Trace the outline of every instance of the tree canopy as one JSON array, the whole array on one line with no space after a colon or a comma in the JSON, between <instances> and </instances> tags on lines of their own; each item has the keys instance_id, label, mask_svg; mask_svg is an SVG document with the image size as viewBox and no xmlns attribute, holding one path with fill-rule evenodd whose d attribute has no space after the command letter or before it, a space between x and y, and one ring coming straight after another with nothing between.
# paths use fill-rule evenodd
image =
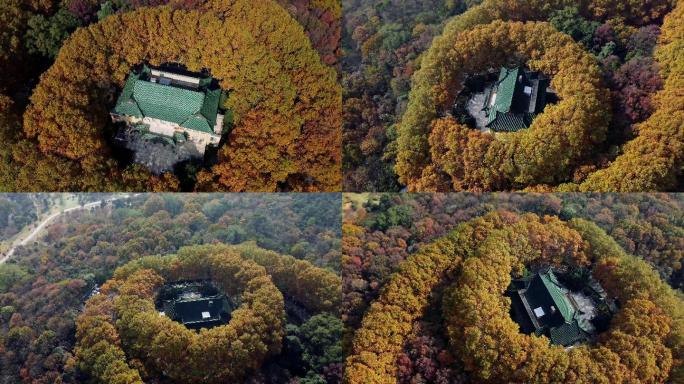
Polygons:
<instances>
[{"instance_id":1,"label":"tree canopy","mask_svg":"<svg viewBox=\"0 0 684 384\"><path fill-rule=\"evenodd\" d=\"M411 98L399 130L397 172L412 190L476 189L497 190L537 183L556 183L567 178L575 166L590 154L590 149L605 138L609 116L608 94L602 86L600 71L594 60L570 38L544 23L528 23L494 22L484 26L479 26L454 36L449 50L427 57L416 76ZM488 68L495 68L523 62L533 70L552 76L551 86L558 94L560 103L548 106L532 123L531 128L514 133L491 134L478 132L458 123L452 118L440 118L440 110L452 105L456 96L464 86L460 83L470 74L486 72Z\"/></svg>"},{"instance_id":2,"label":"tree canopy","mask_svg":"<svg viewBox=\"0 0 684 384\"><path fill-rule=\"evenodd\" d=\"M446 21L440 2L401 2L409 10L400 18L392 14L397 2L389 1L367 15L352 13L346 27L354 54L350 72L345 79L348 96L345 101L345 182L349 190L399 190L403 185L412 191L513 190L552 191L669 191L679 188L681 176L678 102L671 92L661 107L673 118L650 125L649 120L658 118L659 100L665 92L668 74L662 67L658 52L668 44L663 31L676 28L677 2L672 0L627 1L616 3L601 0L553 1L544 0L525 2L487 0L480 2L450 2L453 17ZM466 36L487 40L487 36L476 37L476 31L492 31L483 26L500 21L529 23L549 22L554 28L573 39L593 63L592 77L609 93L602 96L599 103L587 103L576 108L601 118L601 122L584 120L596 135L584 144L583 155L574 151L563 133L537 137L533 145L519 136L533 136L534 126L513 134L478 134L477 130L462 124L460 119L440 121L455 102L462 103L469 91L462 86L471 78L498 69L501 55L510 55L513 47L493 45L476 52L463 49L484 64L469 72L449 63L458 54L459 40ZM559 121L571 117L569 113L546 122L560 132L566 126ZM536 41L528 38L522 42L514 42L523 52ZM511 55L509 65L524 65L527 58ZM549 43L559 35L546 33ZM670 52L682 51L670 43ZM582 133L577 132L571 139L582 139ZM555 72L544 73L553 79ZM359 3L349 0L352 8ZM527 142L527 146L518 147L520 142ZM651 129L657 125L668 129ZM509 42L515 36L504 36ZM656 40L659 48L653 53ZM546 112L558 112L554 107ZM543 113L537 117L546 121Z\"/></svg>"},{"instance_id":3,"label":"tree canopy","mask_svg":"<svg viewBox=\"0 0 684 384\"><path fill-rule=\"evenodd\" d=\"M189 251L176 258L160 260L155 269L143 268L130 268L118 273L102 287L102 291L88 302L84 312L77 321L77 343L75 354L80 368L102 382L117 382L136 376L140 377L152 374L163 374L181 382L202 381L214 382L239 381L251 370L257 369L268 355L280 353L285 315L283 297L268 276L265 269L251 260L244 260L236 253L224 252L208 255ZM227 295L240 295L240 306L231 313L231 318L228 324L195 332L165 316L160 316L154 306L155 295L164 281L194 280L211 280ZM125 357L140 359L145 368L141 376L139 369L131 368ZM102 354L102 347L112 351L112 355ZM136 377L136 382L144 382Z\"/></svg>"},{"instance_id":4,"label":"tree canopy","mask_svg":"<svg viewBox=\"0 0 684 384\"><path fill-rule=\"evenodd\" d=\"M312 318L302 326L301 333L323 332L330 322L324 316L334 316L340 296L340 281L337 275L302 262L261 249L252 244L235 246L197 246L183 248L174 256L141 258L117 269L113 278L103 285L100 292L89 300L83 313L77 321L77 343L75 354L79 369L104 382L115 382L122 377L137 377L137 382L162 374L180 382L205 381L212 382L239 381L260 368L266 358L280 353L285 335L285 317L284 296L295 299L312 313L319 313L322 317ZM210 280L231 298L240 295L240 306L233 310L228 324L195 332L165 316L159 316L154 305L155 297L163 281L180 281L184 280ZM304 350L302 356L313 370L317 371L339 359L341 347L337 341L329 337L318 342L320 350ZM315 348L316 340L307 340L307 348ZM102 355L103 348L112 351L110 355Z\"/></svg>"},{"instance_id":5,"label":"tree canopy","mask_svg":"<svg viewBox=\"0 0 684 384\"><path fill-rule=\"evenodd\" d=\"M339 194L275 194L271 195L231 194L140 194L85 210L72 211L53 220L40 237L16 250L15 254L0 269L0 381L26 380L35 383L82 383L93 378L90 371L82 371L75 356L76 324L85 302L108 280L126 281L138 271L146 270L144 281L158 281L154 274L169 280L169 275L161 273L158 266L173 255L183 258L211 258L215 255L237 255L246 263L254 265L250 270L263 270L284 301L287 316L281 327L281 354L270 353L258 369L249 369L247 373L251 382L264 384L299 379L340 381L341 369L340 340L322 336L313 344L303 343L304 349L294 348L287 337L296 334L337 334L339 326L330 318L337 318L342 297L339 271L341 238ZM40 194L16 194L0 199L0 225L8 223L0 233L0 241L35 222L47 208L43 208L44 200L55 199L58 205L60 195ZM106 354L108 363L118 359L117 345L101 345L89 350L96 355ZM134 358L129 367L116 363L112 369L136 376L129 368L139 371L140 378L146 382L151 380ZM110 194L76 194L80 203L109 198ZM295 244L302 244L296 257L287 255ZM241 285L235 292L237 300L248 286ZM301 328L301 332L289 333L291 327Z\"/></svg>"},{"instance_id":6,"label":"tree canopy","mask_svg":"<svg viewBox=\"0 0 684 384\"><path fill-rule=\"evenodd\" d=\"M236 0L223 2L199 2L190 10L169 5L118 13L73 33L62 47L54 64L43 75L31 98L31 103L24 115L25 139L15 146L14 157L21 165L16 190L176 190L180 185L171 173L156 178L136 163L123 169L113 157L106 134L111 130L108 112L131 67L140 64L180 63L195 71L206 70L219 80L221 86L229 95L225 106L233 112L234 124L226 144L221 147L216 164L198 173L195 190L265 191L286 190L309 191L338 190L340 181L339 125L341 93L334 70L323 63L299 24L279 5L272 1L261 2L255 5ZM327 12L335 12L334 7L324 7Z\"/></svg>"},{"instance_id":7,"label":"tree canopy","mask_svg":"<svg viewBox=\"0 0 684 384\"><path fill-rule=\"evenodd\" d=\"M655 59L659 66L665 87L654 96L655 110L649 118L638 126L638 136L626 145L623 153L607 168L589 176L578 188L584 191L617 191L626 192L660 190L671 190L677 186L684 160L684 99L682 93L684 73L684 51L681 47L684 43L684 1L679 1L675 9L666 16L655 54Z\"/></svg>"},{"instance_id":8,"label":"tree canopy","mask_svg":"<svg viewBox=\"0 0 684 384\"><path fill-rule=\"evenodd\" d=\"M682 237L681 228L666 229L671 223L676 227L681 210L671 197L681 200L677 195L563 194L527 194L381 194L359 195L347 202L356 207L345 212L343 252L343 273L344 295L342 317L346 325L347 382L388 382L409 383L423 380L439 383L498 382L548 382L552 365L543 361L558 362L554 375L578 382L601 382L607 377L626 382L677 382L682 374L682 305L679 278L672 279L671 266L681 272L681 254L658 250L657 242L667 243L676 248ZM548 340L522 335L511 321L504 291L513 276L519 276L523 269L534 269L554 265L563 270L588 270L629 315L629 320L617 314L594 343L574 348L571 356L560 348L550 346ZM390 208L409 207L410 221L396 224L388 228L377 228L373 222ZM664 321L658 331L629 336L632 325L652 316ZM620 373L595 368L595 364L607 366ZM572 367L566 363L574 358L579 361ZM644 317L634 316L642 309ZM454 332L446 332L450 323ZM625 304L635 300L634 307Z\"/></svg>"},{"instance_id":9,"label":"tree canopy","mask_svg":"<svg viewBox=\"0 0 684 384\"><path fill-rule=\"evenodd\" d=\"M622 307L612 322L608 332L600 334L597 345L576 347L568 353L562 346L549 346L548 341L521 334L509 314L510 300L502 296L510 283L511 271L519 270L522 264L534 263L545 257L546 245L530 243L525 239L511 234L517 233L524 236L530 233L525 224L516 230L517 224L508 228L502 233L492 233L480 246L473 257L466 260L456 281L444 297L445 323L451 344L463 358L465 368L484 380L527 381L549 382L554 380L580 382L666 382L673 367L673 352L677 352L681 346L668 343L668 334L671 341L677 339L679 330L670 333L675 320L682 326L681 303L672 291L659 299L656 295L663 283L658 283L653 287L641 286L639 292L627 289L635 280L642 281L653 278L646 270L637 272L616 260L615 269L606 270L604 266L611 254L593 252L593 270L599 281L608 287L611 297L619 297ZM570 255L572 259L543 260L545 265L560 265L567 263L578 265L589 262L589 258L579 250ZM596 226L590 229L605 237ZM552 250L551 255L559 255L558 250ZM650 327L638 328L648 322ZM628 268L625 272L616 272L622 268Z\"/></svg>"}]
</instances>

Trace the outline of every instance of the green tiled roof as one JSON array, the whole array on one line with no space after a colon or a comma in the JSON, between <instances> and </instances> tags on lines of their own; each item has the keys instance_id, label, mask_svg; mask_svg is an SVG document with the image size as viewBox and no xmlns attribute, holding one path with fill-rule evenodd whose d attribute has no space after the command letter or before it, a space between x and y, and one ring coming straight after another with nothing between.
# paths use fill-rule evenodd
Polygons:
<instances>
[{"instance_id":1,"label":"green tiled roof","mask_svg":"<svg viewBox=\"0 0 684 384\"><path fill-rule=\"evenodd\" d=\"M515 114L510 113L513 100L518 82L517 80L520 72L520 68L509 69L502 66L496 85L496 98L493 105L489 108L487 126L494 131L501 131L514 132L527 127L523 117Z\"/></svg>"},{"instance_id":2,"label":"green tiled roof","mask_svg":"<svg viewBox=\"0 0 684 384\"><path fill-rule=\"evenodd\" d=\"M497 84L497 94L495 102L492 108L492 111L505 112L509 112L512 105L520 69L518 68L511 69L501 68L499 78Z\"/></svg>"},{"instance_id":3,"label":"green tiled roof","mask_svg":"<svg viewBox=\"0 0 684 384\"><path fill-rule=\"evenodd\" d=\"M529 113L526 107L525 112L521 111L520 98L522 95L521 84L517 79L522 75L527 76L520 67L510 69L503 67L500 71L499 77L496 84L492 89L487 91L485 100L489 100L489 96L496 87L496 98L493 105L489 107L485 105L487 112L487 121L486 126L492 130L498 132L515 132L529 127L536 115L535 113ZM534 103L529 103L530 105L539 106L539 110L544 108L546 91L541 92L536 92ZM542 79L542 87L546 87L547 81Z\"/></svg>"},{"instance_id":4,"label":"green tiled roof","mask_svg":"<svg viewBox=\"0 0 684 384\"><path fill-rule=\"evenodd\" d=\"M113 111L118 114L133 116L140 118L149 117L174 123L186 128L208 133L213 133L213 128L216 123L220 99L223 92L219 89L199 92L178 87L154 83L140 79L140 75L131 72Z\"/></svg>"},{"instance_id":5,"label":"green tiled roof","mask_svg":"<svg viewBox=\"0 0 684 384\"><path fill-rule=\"evenodd\" d=\"M199 112L203 104L204 96L202 93L145 81L136 81L133 92L133 99L137 102L145 116L179 124L181 124L191 116Z\"/></svg>"},{"instance_id":6,"label":"green tiled roof","mask_svg":"<svg viewBox=\"0 0 684 384\"><path fill-rule=\"evenodd\" d=\"M181 126L186 128L191 129L198 131L207 132L211 134L212 130L208 122L202 115L197 114L192 116L182 123Z\"/></svg>"},{"instance_id":7,"label":"green tiled roof","mask_svg":"<svg viewBox=\"0 0 684 384\"><path fill-rule=\"evenodd\" d=\"M491 130L499 132L516 132L522 129L528 128L535 116L534 114L524 113L526 114L520 114L496 112L490 112L488 119L487 125Z\"/></svg>"},{"instance_id":8,"label":"green tiled roof","mask_svg":"<svg viewBox=\"0 0 684 384\"><path fill-rule=\"evenodd\" d=\"M114 111L119 114L124 115L134 116L140 118L144 117L140 109L137 103L132 99L133 91L134 87L140 77L136 73L131 73L128 78L125 84L121 94L118 99Z\"/></svg>"},{"instance_id":9,"label":"green tiled roof","mask_svg":"<svg viewBox=\"0 0 684 384\"><path fill-rule=\"evenodd\" d=\"M123 115L133 116L139 118L143 118L144 116L137 103L132 99L128 99L130 100L117 104L115 111L117 113Z\"/></svg>"},{"instance_id":10,"label":"green tiled roof","mask_svg":"<svg viewBox=\"0 0 684 384\"><path fill-rule=\"evenodd\" d=\"M205 77L201 79L200 78L199 86L203 88L206 88L211 84L212 80L210 77Z\"/></svg>"},{"instance_id":11,"label":"green tiled roof","mask_svg":"<svg viewBox=\"0 0 684 384\"><path fill-rule=\"evenodd\" d=\"M561 314L566 323L571 322L573 319L575 314L565 295L562 291L559 283L553 271L549 270L548 272L539 274L539 277L546 288L553 301L556 308Z\"/></svg>"},{"instance_id":12,"label":"green tiled roof","mask_svg":"<svg viewBox=\"0 0 684 384\"><path fill-rule=\"evenodd\" d=\"M205 323L219 320L223 309L223 301L226 299L221 296L216 297L212 297L188 300L179 300L174 303L174 311L176 316L176 320L182 322L183 324L194 323ZM209 318L202 318L202 312L208 312L210 316Z\"/></svg>"},{"instance_id":13,"label":"green tiled roof","mask_svg":"<svg viewBox=\"0 0 684 384\"><path fill-rule=\"evenodd\" d=\"M201 115L205 117L209 123L210 127L212 127L216 124L217 112L219 108L219 104L223 92L219 88L214 90L208 90L205 92L205 96L203 105L200 111Z\"/></svg>"},{"instance_id":14,"label":"green tiled roof","mask_svg":"<svg viewBox=\"0 0 684 384\"><path fill-rule=\"evenodd\" d=\"M511 297L512 317L520 326L521 332L538 336L547 335L553 344L567 346L587 340L590 335L576 317L575 310L564 292L553 271L550 269L546 271L541 271L525 278L512 281L507 291ZM531 311L541 307L544 312L540 317ZM520 290L522 286L526 287L524 291ZM549 309L552 305L556 310Z\"/></svg>"}]
</instances>

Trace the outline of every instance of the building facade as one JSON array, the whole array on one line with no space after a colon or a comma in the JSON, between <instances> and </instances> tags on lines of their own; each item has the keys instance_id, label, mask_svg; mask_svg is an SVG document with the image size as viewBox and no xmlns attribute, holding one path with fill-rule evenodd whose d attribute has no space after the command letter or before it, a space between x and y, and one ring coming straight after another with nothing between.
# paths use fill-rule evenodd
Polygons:
<instances>
[{"instance_id":1,"label":"building facade","mask_svg":"<svg viewBox=\"0 0 684 384\"><path fill-rule=\"evenodd\" d=\"M130 129L138 131L142 134L158 135L167 138L177 144L188 143L194 145L199 153L204 154L206 147L210 145L216 146L220 142L224 124L224 115L219 112L223 94L219 88L212 86L212 78L203 77L152 68L145 66L138 72L131 72L111 114L113 122L125 122Z\"/></svg>"}]
</instances>

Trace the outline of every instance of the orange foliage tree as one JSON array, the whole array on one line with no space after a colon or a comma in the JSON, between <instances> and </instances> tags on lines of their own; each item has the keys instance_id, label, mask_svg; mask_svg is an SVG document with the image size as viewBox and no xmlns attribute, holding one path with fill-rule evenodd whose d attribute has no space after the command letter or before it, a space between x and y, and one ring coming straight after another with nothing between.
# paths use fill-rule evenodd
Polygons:
<instances>
[{"instance_id":1,"label":"orange foliage tree","mask_svg":"<svg viewBox=\"0 0 684 384\"><path fill-rule=\"evenodd\" d=\"M623 153L607 168L590 175L578 188L583 191L615 191L624 192L670 190L676 188L684 166L684 1L679 1L676 8L665 18L655 55L665 87L654 96L655 111L647 120L638 125L638 137L625 145ZM566 189L578 189L573 184Z\"/></svg>"},{"instance_id":2,"label":"orange foliage tree","mask_svg":"<svg viewBox=\"0 0 684 384\"><path fill-rule=\"evenodd\" d=\"M594 59L568 36L557 31L548 23L495 22L454 35L447 50L432 51L426 58L420 71L416 74L408 108L399 129L397 172L412 190L441 190L448 185L452 189L500 190L530 185L558 183L570 177L575 167L591 154L591 148L604 140L610 116L608 94L601 84L601 73ZM511 64L525 64L532 69L552 77L551 85L560 98L559 104L547 106L544 112L535 119L529 129L513 133L492 134L479 132L457 123L453 118L443 118L444 111L451 106L463 86L462 82L468 76Z\"/></svg>"},{"instance_id":3,"label":"orange foliage tree","mask_svg":"<svg viewBox=\"0 0 684 384\"><path fill-rule=\"evenodd\" d=\"M110 331L117 334L111 337L127 355L139 360L144 366L143 375L155 372L162 372L169 377L187 382L204 380L210 376L212 382L239 381L248 371L258 368L265 357L280 352L285 317L283 296L273 284L265 269L250 260L245 260L235 253L225 253L203 258L199 264L196 258L178 258L167 264L160 274L150 269L140 269L123 280L109 281L90 306L110 306L112 317L118 319ZM210 329L202 329L198 334L167 317L159 315L154 306L154 297L165 280L210 279L225 293L230 296L241 295L240 306L232 312L230 323ZM76 355L85 371L106 382L111 368L102 365L102 358L92 359L94 350L99 350L101 341L90 336L95 328L91 328L94 309L89 309L79 318L77 336L79 340ZM119 356L110 360L106 365L117 367L127 363ZM100 297L107 297L111 304Z\"/></svg>"},{"instance_id":4,"label":"orange foliage tree","mask_svg":"<svg viewBox=\"0 0 684 384\"><path fill-rule=\"evenodd\" d=\"M205 255L217 254L223 252L236 252L243 258L251 260L264 267L273 280L274 284L287 296L297 298L298 302L314 313L322 311L336 313L339 309L342 296L340 276L328 270L316 267L308 261L296 259L292 256L280 254L260 247L254 242L247 242L236 245L211 245L190 247L179 250L178 255L182 256L188 253L199 253Z\"/></svg>"},{"instance_id":5,"label":"orange foliage tree","mask_svg":"<svg viewBox=\"0 0 684 384\"><path fill-rule=\"evenodd\" d=\"M397 162L395 169L401 181L415 191L458 190L499 190L503 189L609 191L666 191L676 188L684 160L684 136L681 93L683 68L676 64L682 62L682 26L684 2L672 0L634 0L617 2L602 0L536 0L530 1L486 0L448 22L441 36L435 39L422 62L423 67L416 72L407 110L399 127ZM546 20L554 11L575 6L584 17L612 24L626 22L636 26L658 23L665 16L656 56L666 87L655 95L656 110L650 118L638 126L637 137L625 145L620 155L607 167L597 171L597 166L584 161L570 147L559 150L557 145L564 142L567 137L548 136L527 153L516 145L520 139L495 139L469 130L450 119L437 121L447 101L452 100L454 90L458 91L465 72L450 63L459 39L481 26L498 20L525 21ZM603 104L582 103L576 106L583 112L608 114ZM597 127L589 144L601 144L604 127L596 121ZM497 56L487 49L488 60L499 64ZM528 42L518 42L522 50L529 49ZM474 52L469 58L485 56L485 52ZM592 151L600 146L584 147L584 151ZM560 119L569 118L570 112L566 109L566 116L558 115ZM581 138L581 134L570 134L573 139Z\"/></svg>"},{"instance_id":6,"label":"orange foliage tree","mask_svg":"<svg viewBox=\"0 0 684 384\"><path fill-rule=\"evenodd\" d=\"M599 336L598 344L592 347L581 346L566 352L562 346L550 346L545 338L520 334L517 324L509 316L510 299L503 295L511 280L511 273L518 274L522 266L536 261L538 246L511 235L513 233L526 234L516 227L488 236L473 257L466 260L456 281L445 296L443 310L448 336L453 347L462 358L465 368L484 381L535 382L567 381L584 383L597 382L666 382L673 364L672 351L666 345L666 339L671 331L672 318L652 301L640 295L619 294L623 306L616 316L609 331ZM619 275L609 274L601 276L613 280L613 284L622 285ZM637 328L645 323L650 323L648 327ZM545 265L558 265L552 261ZM615 297L619 292L611 292Z\"/></svg>"},{"instance_id":7,"label":"orange foliage tree","mask_svg":"<svg viewBox=\"0 0 684 384\"><path fill-rule=\"evenodd\" d=\"M332 65L336 63L339 56L341 56L341 49L340 45L341 35L342 6L341 1L335 0L278 0L278 3L282 5L304 28L313 46L319 53L323 61L327 64Z\"/></svg>"},{"instance_id":8,"label":"orange foliage tree","mask_svg":"<svg viewBox=\"0 0 684 384\"><path fill-rule=\"evenodd\" d=\"M506 223L503 218L496 215L491 215L461 225L446 236L422 248L403 263L387 284L379 298L372 304L363 319L361 327L355 333L351 352L345 368L345 383L396 383L396 361L411 330L413 322L425 313L431 292L442 279L451 271L455 271L477 242L494 229L503 227Z\"/></svg>"},{"instance_id":9,"label":"orange foliage tree","mask_svg":"<svg viewBox=\"0 0 684 384\"><path fill-rule=\"evenodd\" d=\"M266 358L280 353L285 327L284 296L291 297L312 313L336 313L341 297L341 278L332 272L318 268L307 262L259 248L254 242L235 245L206 245L181 248L175 256L151 256L132 261L116 270L112 279L103 285L100 293L89 299L83 313L77 320L77 339L76 358L79 368L101 382L122 383L142 383L162 374L181 382L239 382L259 368ZM195 332L159 314L155 309L154 300L163 282L180 280L210 280L229 297L239 297L239 307L232 311L229 324Z\"/></svg>"},{"instance_id":10,"label":"orange foliage tree","mask_svg":"<svg viewBox=\"0 0 684 384\"><path fill-rule=\"evenodd\" d=\"M397 383L397 359L415 322L426 315L435 290L444 288L442 316L447 334L456 357L460 359L464 368L482 382L572 382L585 383L606 382L662 383L681 378L684 351L684 306L681 298L642 260L627 254L595 224L577 219L566 223L555 217L541 217L531 214L520 216L500 211L466 222L445 236L423 247L405 261L392 277L364 317L361 328L355 333L345 372L345 383ZM617 298L622 305L607 331L599 335L596 346L580 346L567 351L560 347L549 345L547 338L521 334L509 314L510 300L502 294L510 285L511 275L521 276L526 267L535 265L570 266L588 266L611 297Z\"/></svg>"},{"instance_id":11,"label":"orange foliage tree","mask_svg":"<svg viewBox=\"0 0 684 384\"><path fill-rule=\"evenodd\" d=\"M170 7L141 8L137 11L111 16L98 23L76 31L65 43L55 63L40 79L24 117L24 130L27 140L15 150L15 158L23 163L18 185L20 189L63 190L171 189L178 184L173 177L154 178L138 164L121 171L111 156L105 132L109 127L108 112L131 67L144 62L156 65L168 62L182 63L192 71L209 70L229 96L225 106L234 112L235 123L227 142L220 150L218 163L198 175L197 190L259 191L292 190L338 190L340 181L340 143L341 93L334 70L323 64L302 29L282 7L270 0L256 3L241 0L209 1L201 11L174 10Z\"/></svg>"}]
</instances>

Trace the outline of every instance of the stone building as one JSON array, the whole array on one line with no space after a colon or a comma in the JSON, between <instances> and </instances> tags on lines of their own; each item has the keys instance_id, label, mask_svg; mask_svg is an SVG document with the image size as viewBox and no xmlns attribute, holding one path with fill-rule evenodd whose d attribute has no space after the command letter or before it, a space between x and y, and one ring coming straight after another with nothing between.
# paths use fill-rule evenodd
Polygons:
<instances>
[{"instance_id":1,"label":"stone building","mask_svg":"<svg viewBox=\"0 0 684 384\"><path fill-rule=\"evenodd\" d=\"M138 72L134 71L130 73L114 108L111 112L113 122L125 122L131 129L139 131L142 135L155 135L163 137L175 143L192 143L200 154L204 154L206 147L210 145L216 146L220 143L224 122L224 115L219 113L223 94L220 88L212 86L212 78L198 76L187 73L158 69L145 66Z\"/></svg>"}]
</instances>

